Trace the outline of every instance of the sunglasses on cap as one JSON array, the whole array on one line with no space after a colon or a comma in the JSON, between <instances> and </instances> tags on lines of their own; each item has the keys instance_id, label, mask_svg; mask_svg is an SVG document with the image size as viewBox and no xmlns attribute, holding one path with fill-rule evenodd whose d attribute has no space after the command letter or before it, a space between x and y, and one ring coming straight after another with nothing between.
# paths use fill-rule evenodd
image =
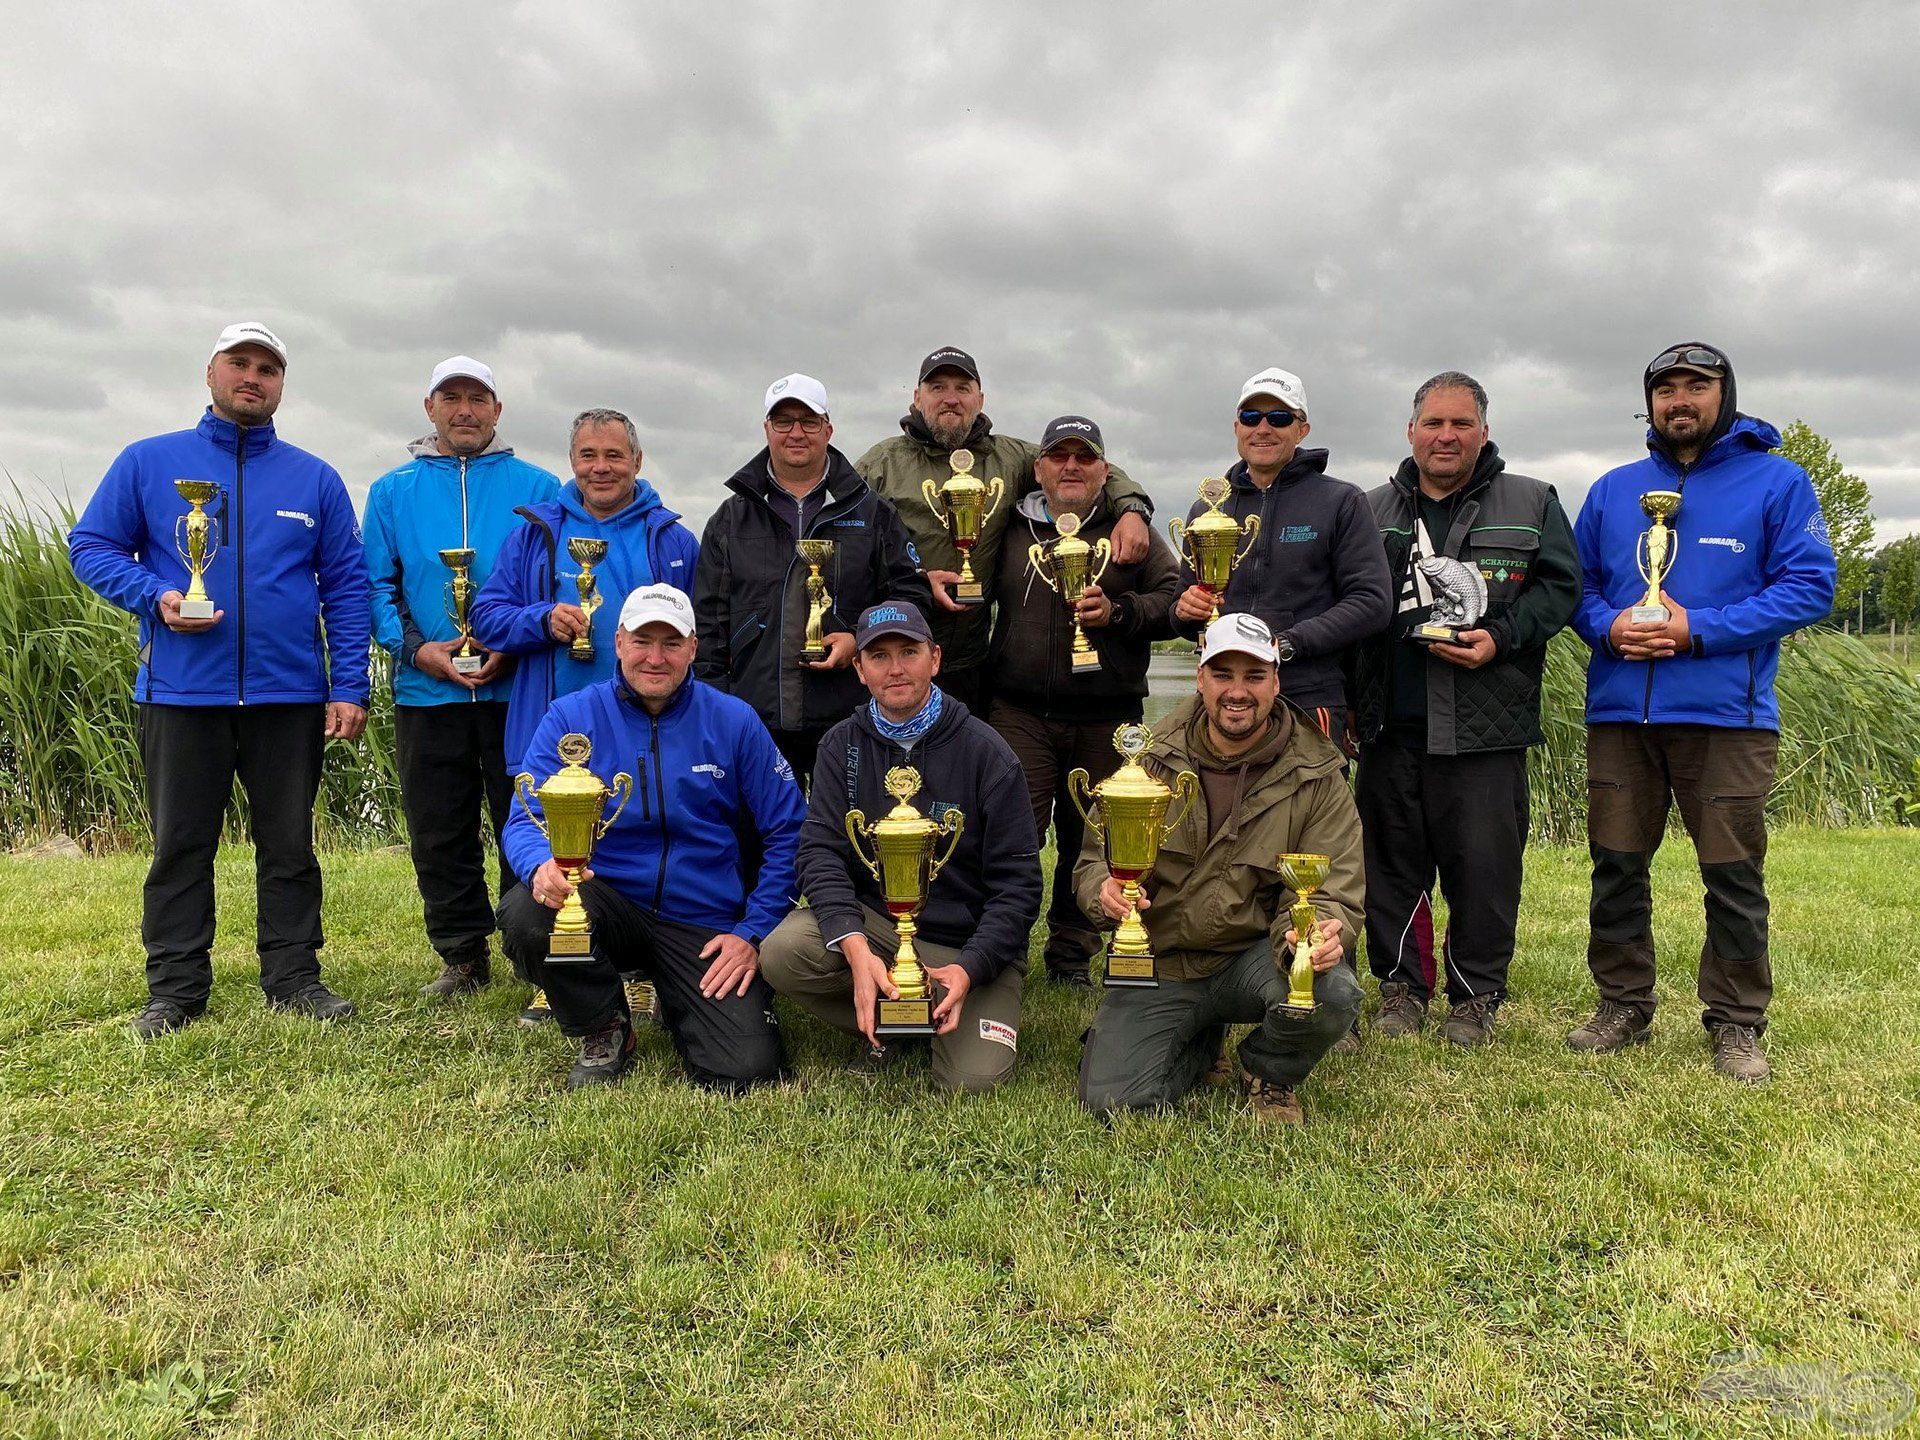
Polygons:
<instances>
[{"instance_id":1,"label":"sunglasses on cap","mask_svg":"<svg viewBox=\"0 0 1920 1440\"><path fill-rule=\"evenodd\" d=\"M1723 370L1730 368L1726 359L1713 349L1699 346L1682 346L1670 350L1655 358L1647 367L1646 374L1650 377L1654 377L1669 369L1705 366Z\"/></svg>"},{"instance_id":2,"label":"sunglasses on cap","mask_svg":"<svg viewBox=\"0 0 1920 1440\"><path fill-rule=\"evenodd\" d=\"M1239 423L1246 428L1253 429L1257 428L1263 419L1276 429L1283 430L1292 426L1299 417L1294 411L1282 407L1266 411L1253 408L1244 408L1238 411L1237 418Z\"/></svg>"}]
</instances>

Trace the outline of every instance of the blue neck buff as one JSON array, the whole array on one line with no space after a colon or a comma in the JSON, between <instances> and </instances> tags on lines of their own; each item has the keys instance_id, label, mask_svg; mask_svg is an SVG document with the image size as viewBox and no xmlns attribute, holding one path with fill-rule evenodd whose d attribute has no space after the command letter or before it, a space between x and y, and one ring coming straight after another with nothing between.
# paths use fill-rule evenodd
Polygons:
<instances>
[{"instance_id":1,"label":"blue neck buff","mask_svg":"<svg viewBox=\"0 0 1920 1440\"><path fill-rule=\"evenodd\" d=\"M931 689L928 701L918 713L904 722L894 722L887 719L876 700L869 700L869 714L875 728L881 736L898 744L908 750L931 729L940 717L942 709L942 691L936 686Z\"/></svg>"}]
</instances>

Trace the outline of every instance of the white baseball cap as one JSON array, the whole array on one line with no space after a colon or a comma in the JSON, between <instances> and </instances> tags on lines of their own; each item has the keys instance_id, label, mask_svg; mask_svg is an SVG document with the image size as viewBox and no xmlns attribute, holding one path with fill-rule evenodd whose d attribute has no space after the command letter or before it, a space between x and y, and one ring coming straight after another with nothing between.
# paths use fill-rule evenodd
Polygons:
<instances>
[{"instance_id":1,"label":"white baseball cap","mask_svg":"<svg viewBox=\"0 0 1920 1440\"><path fill-rule=\"evenodd\" d=\"M1292 373L1276 367L1270 367L1252 376L1243 384L1237 408L1246 406L1247 401L1257 396L1267 396L1277 399L1304 417L1308 411L1307 400L1302 381Z\"/></svg>"},{"instance_id":2,"label":"white baseball cap","mask_svg":"<svg viewBox=\"0 0 1920 1440\"><path fill-rule=\"evenodd\" d=\"M766 391L763 414L768 414L783 400L797 400L818 415L825 416L829 413L827 395L824 387L816 378L794 372L774 382Z\"/></svg>"},{"instance_id":3,"label":"white baseball cap","mask_svg":"<svg viewBox=\"0 0 1920 1440\"><path fill-rule=\"evenodd\" d=\"M493 373L488 365L465 355L455 355L440 362L433 370L427 393L431 397L448 379L465 378L476 380L487 388L497 399L498 395Z\"/></svg>"},{"instance_id":4,"label":"white baseball cap","mask_svg":"<svg viewBox=\"0 0 1920 1440\"><path fill-rule=\"evenodd\" d=\"M1254 615L1246 613L1226 614L1210 624L1205 633L1199 663L1204 664L1223 653L1243 653L1273 664L1278 664L1278 652L1272 632L1266 622Z\"/></svg>"},{"instance_id":5,"label":"white baseball cap","mask_svg":"<svg viewBox=\"0 0 1920 1440\"><path fill-rule=\"evenodd\" d=\"M656 583L634 589L623 603L619 617L619 628L633 632L650 623L665 623L682 636L693 635L695 627L694 612L688 596L678 588L662 583Z\"/></svg>"},{"instance_id":6,"label":"white baseball cap","mask_svg":"<svg viewBox=\"0 0 1920 1440\"><path fill-rule=\"evenodd\" d=\"M223 329L209 356L209 363L219 355L248 344L261 346L275 355L283 368L288 364L287 350L282 341L269 329L258 322L249 321L232 324Z\"/></svg>"}]
</instances>

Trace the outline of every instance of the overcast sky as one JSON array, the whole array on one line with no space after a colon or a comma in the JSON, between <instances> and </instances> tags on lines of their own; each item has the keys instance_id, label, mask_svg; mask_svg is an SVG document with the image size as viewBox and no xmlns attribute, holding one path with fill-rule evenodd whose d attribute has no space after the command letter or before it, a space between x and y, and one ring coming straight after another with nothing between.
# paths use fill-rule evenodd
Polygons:
<instances>
[{"instance_id":1,"label":"overcast sky","mask_svg":"<svg viewBox=\"0 0 1920 1440\"><path fill-rule=\"evenodd\" d=\"M1515 468L1553 480L1572 508L1594 474L1642 452L1640 369L1666 342L1704 337L1731 351L1747 413L1814 424L1872 487L1883 539L1920 527L1920 439L1916 378L1920 6L1863 3L1817 13L1802 5L887 5L343 4L141 7L80 2L10 9L1 66L0 463L22 485L83 501L122 444L196 421L211 338L234 318L267 322L293 352L280 432L337 465L358 499L424 427L419 401L434 362L464 350L496 367L510 444L564 475L567 421L590 404L624 408L640 423L648 476L697 530L732 472L757 449L763 387L796 368L826 383L840 448L852 457L897 429L921 354L947 343L975 353L996 428L1028 438L1069 409L1100 420L1112 454L1173 510L1232 459L1230 414L1241 379L1272 363L1300 373L1334 474L1371 486L1402 456L1410 391L1437 369L1466 368L1493 392L1492 432Z\"/></svg>"}]
</instances>

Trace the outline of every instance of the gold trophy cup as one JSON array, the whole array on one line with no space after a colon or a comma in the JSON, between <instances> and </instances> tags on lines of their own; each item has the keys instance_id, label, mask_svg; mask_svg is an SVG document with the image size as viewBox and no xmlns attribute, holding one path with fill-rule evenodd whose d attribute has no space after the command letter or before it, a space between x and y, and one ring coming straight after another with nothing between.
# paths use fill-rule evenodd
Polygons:
<instances>
[{"instance_id":1,"label":"gold trophy cup","mask_svg":"<svg viewBox=\"0 0 1920 1440\"><path fill-rule=\"evenodd\" d=\"M470 571L477 555L473 548L449 548L438 551L440 560L453 574L444 587L448 601L447 615L455 624L462 644L452 653L451 662L455 672L468 675L478 672L486 662L486 658L474 642L471 621L471 607L477 588L472 581Z\"/></svg>"},{"instance_id":2,"label":"gold trophy cup","mask_svg":"<svg viewBox=\"0 0 1920 1440\"><path fill-rule=\"evenodd\" d=\"M1073 620L1071 673L1078 674L1101 670L1101 662L1080 624L1077 607L1085 590L1098 582L1110 559L1110 541L1104 537L1091 544L1077 536L1082 523L1080 516L1069 513L1056 517L1057 538L1050 545L1035 543L1029 547L1029 558L1034 572L1064 599Z\"/></svg>"},{"instance_id":3,"label":"gold trophy cup","mask_svg":"<svg viewBox=\"0 0 1920 1440\"><path fill-rule=\"evenodd\" d=\"M1292 926L1296 936L1293 955L1288 971L1289 993L1283 1008L1288 1014L1301 1017L1311 1014L1316 1007L1311 955L1322 939L1311 895L1326 880L1331 864L1330 857L1322 854L1282 853L1276 859L1282 879L1297 893L1291 914Z\"/></svg>"},{"instance_id":4,"label":"gold trophy cup","mask_svg":"<svg viewBox=\"0 0 1920 1440\"><path fill-rule=\"evenodd\" d=\"M570 657L576 661L592 662L596 654L591 632L591 625L594 614L604 601L598 590L598 583L592 567L605 559L609 548L606 540L584 537L572 537L567 542L568 555L582 567L576 577L581 608L588 622L588 630L573 640L569 650Z\"/></svg>"},{"instance_id":5,"label":"gold trophy cup","mask_svg":"<svg viewBox=\"0 0 1920 1440\"><path fill-rule=\"evenodd\" d=\"M805 583L809 601L802 658L809 661L825 660L828 654L824 633L824 618L832 603L821 568L831 562L835 542L827 539L801 539L796 542L797 553L810 567Z\"/></svg>"},{"instance_id":6,"label":"gold trophy cup","mask_svg":"<svg viewBox=\"0 0 1920 1440\"><path fill-rule=\"evenodd\" d=\"M944 520L961 559L960 575L952 597L958 604L975 605L984 603L983 587L974 574L970 562L971 553L986 522L1003 500L1006 486L1001 476L984 483L971 473L976 459L968 449L956 449L950 455L951 476L938 488L931 477L923 481L922 492L933 513Z\"/></svg>"},{"instance_id":7,"label":"gold trophy cup","mask_svg":"<svg viewBox=\"0 0 1920 1440\"><path fill-rule=\"evenodd\" d=\"M549 945L549 960L583 962L591 958L591 927L578 892L594 843L612 827L632 792L632 779L624 772L615 774L611 788L586 767L592 744L586 735L571 733L562 737L556 749L565 765L535 790L531 773L518 774L514 784L529 817L547 838L554 857L573 889L562 904L555 919ZM620 796L612 814L601 818L608 797Z\"/></svg>"},{"instance_id":8,"label":"gold trophy cup","mask_svg":"<svg viewBox=\"0 0 1920 1440\"><path fill-rule=\"evenodd\" d=\"M1644 600L1630 611L1631 623L1664 622L1670 618L1670 611L1661 598L1661 590L1676 558L1672 543L1673 533L1668 522L1681 505L1682 495L1678 492L1657 490L1644 493L1640 498L1641 509L1654 522L1639 538L1636 549L1637 569L1648 586Z\"/></svg>"},{"instance_id":9,"label":"gold trophy cup","mask_svg":"<svg viewBox=\"0 0 1920 1440\"><path fill-rule=\"evenodd\" d=\"M1230 482L1219 476L1202 480L1197 493L1208 509L1187 523L1176 517L1168 526L1176 551L1187 560L1199 585L1209 591L1213 599L1212 620L1220 618L1220 603L1236 566L1249 553L1258 535L1259 515L1250 514L1239 524L1221 509L1231 494Z\"/></svg>"},{"instance_id":10,"label":"gold trophy cup","mask_svg":"<svg viewBox=\"0 0 1920 1440\"><path fill-rule=\"evenodd\" d=\"M1156 961L1137 907L1142 894L1141 881L1152 872L1162 843L1180 823L1197 798L1198 776L1192 771L1181 771L1173 788L1152 775L1139 761L1154 738L1145 724L1126 724L1116 730L1113 743L1124 763L1098 786L1090 786L1088 771L1076 768L1068 777L1069 792L1089 827L1102 838L1110 874L1120 882L1129 911L1119 923L1107 949L1105 986L1126 988L1157 988ZM1169 823L1165 817L1176 794L1184 800L1179 814Z\"/></svg>"},{"instance_id":11,"label":"gold trophy cup","mask_svg":"<svg viewBox=\"0 0 1920 1440\"><path fill-rule=\"evenodd\" d=\"M216 482L196 479L178 479L173 482L177 493L192 506L190 512L176 520L175 545L188 570L190 582L178 608L182 619L212 619L216 607L205 588L204 575L218 548L218 538L203 507L217 497L219 491Z\"/></svg>"},{"instance_id":12,"label":"gold trophy cup","mask_svg":"<svg viewBox=\"0 0 1920 1440\"><path fill-rule=\"evenodd\" d=\"M927 977L913 944L915 916L924 904L932 883L953 855L965 823L962 813L949 807L937 823L909 803L921 788L921 775L912 766L890 768L883 785L898 803L885 817L869 825L861 809L849 809L844 823L855 853L880 883L885 907L895 922L898 944L889 977L900 997L896 1000L879 998L875 1031L880 1036L933 1035L933 999ZM940 835L950 836L945 852L936 861L934 854ZM872 855L860 841L863 833L870 840Z\"/></svg>"}]
</instances>

